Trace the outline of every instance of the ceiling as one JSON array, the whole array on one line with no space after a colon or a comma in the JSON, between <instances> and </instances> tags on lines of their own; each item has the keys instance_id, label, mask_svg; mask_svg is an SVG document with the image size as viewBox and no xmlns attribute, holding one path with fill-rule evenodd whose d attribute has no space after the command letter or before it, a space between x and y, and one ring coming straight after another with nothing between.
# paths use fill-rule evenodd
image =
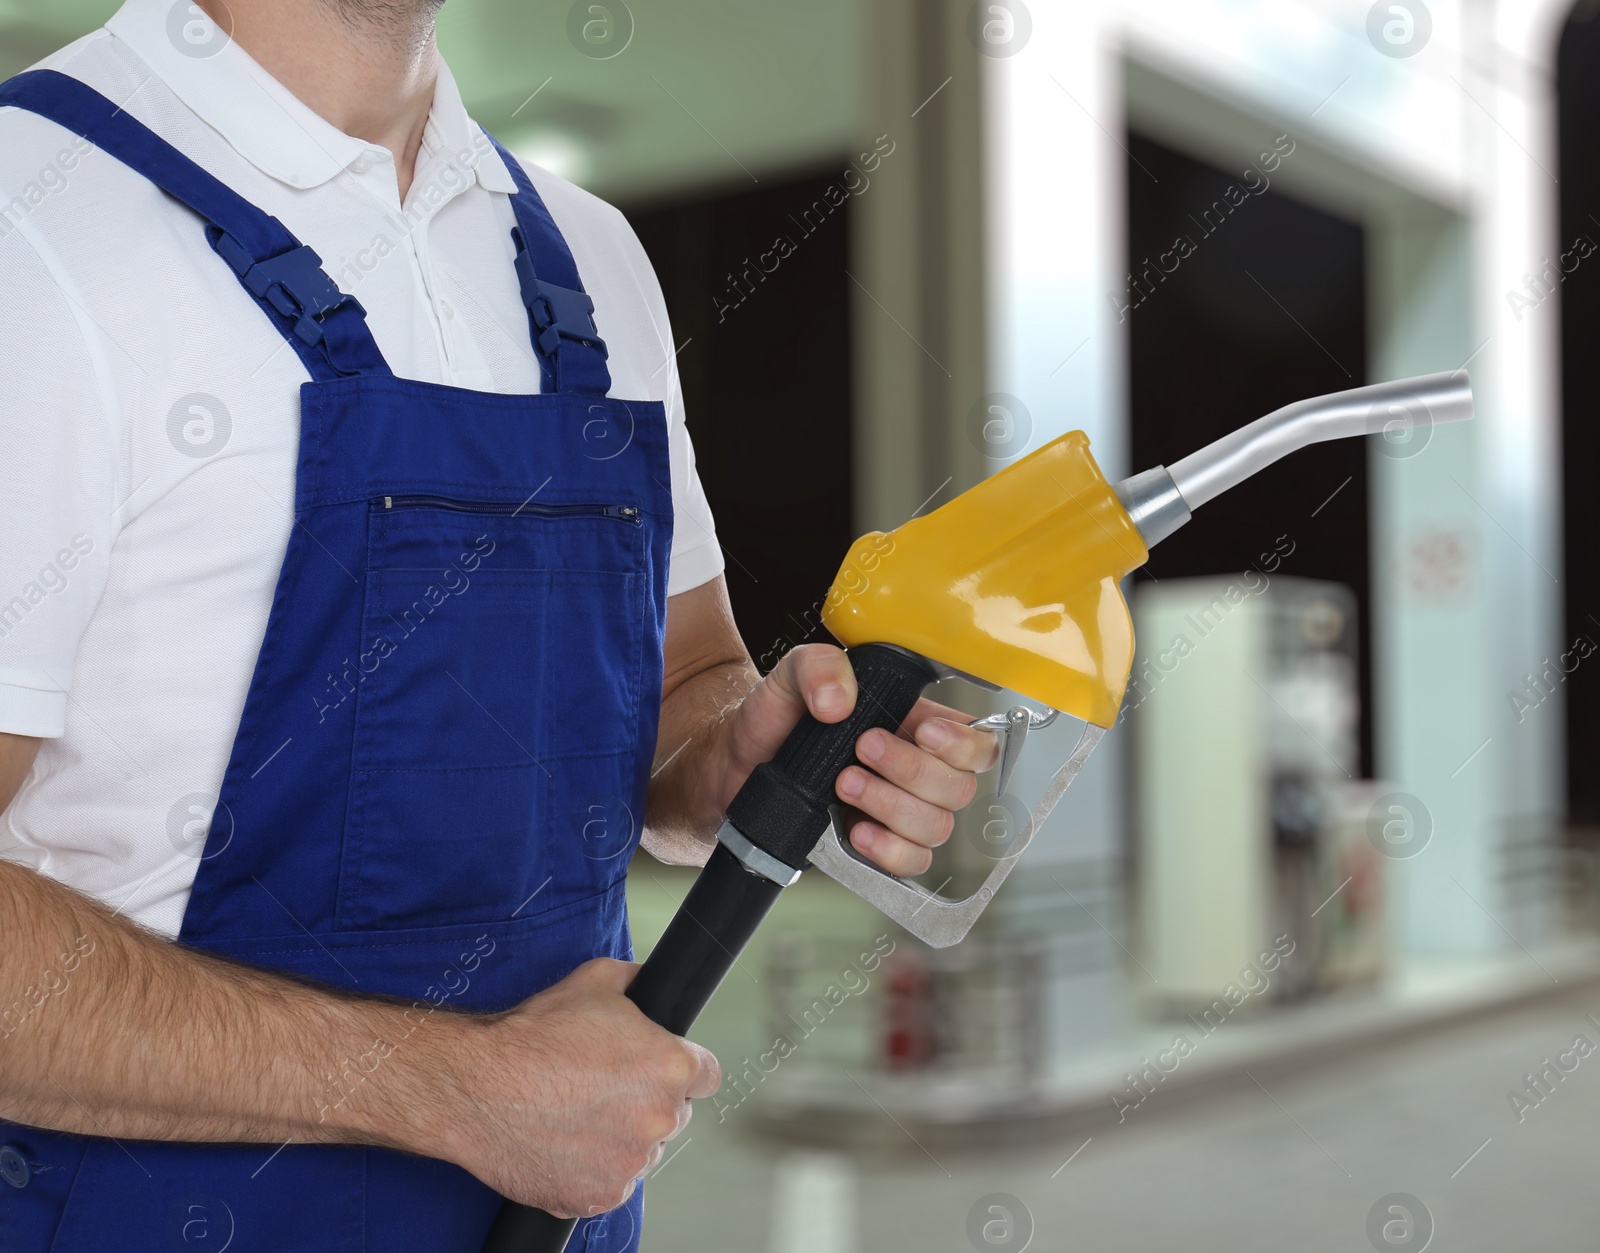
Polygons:
<instances>
[{"instance_id":1,"label":"ceiling","mask_svg":"<svg viewBox=\"0 0 1600 1253\"><path fill-rule=\"evenodd\" d=\"M579 4L538 0L449 0L440 14L439 40L472 114L513 149L611 198L640 198L711 185L752 182L766 172L815 164L853 149L858 139L864 0L647 0L579 0ZM117 7L115 0L0 0L0 75L10 75L101 24Z\"/></svg>"}]
</instances>

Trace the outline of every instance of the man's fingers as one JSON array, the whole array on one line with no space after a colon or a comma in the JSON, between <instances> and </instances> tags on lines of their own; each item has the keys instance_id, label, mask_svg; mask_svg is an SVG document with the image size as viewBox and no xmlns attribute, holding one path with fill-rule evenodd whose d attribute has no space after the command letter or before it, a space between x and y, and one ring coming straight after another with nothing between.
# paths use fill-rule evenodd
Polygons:
<instances>
[{"instance_id":1,"label":"man's fingers","mask_svg":"<svg viewBox=\"0 0 1600 1253\"><path fill-rule=\"evenodd\" d=\"M591 981L599 986L618 992L624 992L630 986L640 967L640 963L624 961L608 958L594 958L580 966L573 974Z\"/></svg>"},{"instance_id":2,"label":"man's fingers","mask_svg":"<svg viewBox=\"0 0 1600 1253\"><path fill-rule=\"evenodd\" d=\"M970 718L951 710L952 718L941 713L925 712L918 718L918 710L913 710L913 716L907 720L906 727L915 742L958 771L981 772L990 769L998 762L1000 750L999 739L993 732L965 725Z\"/></svg>"},{"instance_id":3,"label":"man's fingers","mask_svg":"<svg viewBox=\"0 0 1600 1253\"><path fill-rule=\"evenodd\" d=\"M802 645L788 652L768 677L780 694L805 707L820 721L830 723L843 720L854 707L858 689L853 671L843 650L830 645Z\"/></svg>"},{"instance_id":4,"label":"man's fingers","mask_svg":"<svg viewBox=\"0 0 1600 1253\"><path fill-rule=\"evenodd\" d=\"M841 773L835 786L839 797L896 835L928 849L942 843L949 837L954 825L954 815L949 809L927 802L861 767L851 766Z\"/></svg>"},{"instance_id":5,"label":"man's fingers","mask_svg":"<svg viewBox=\"0 0 1600 1253\"><path fill-rule=\"evenodd\" d=\"M695 1056L699 1064L691 1077L685 1096L692 1098L706 1098L712 1096L719 1090L721 1083L720 1065L714 1055L702 1046L686 1040L685 1045Z\"/></svg>"},{"instance_id":6,"label":"man's fingers","mask_svg":"<svg viewBox=\"0 0 1600 1253\"><path fill-rule=\"evenodd\" d=\"M977 791L976 772L993 767L1000 753L996 735L964 725L965 715L923 699L903 728L914 737L913 743L874 728L857 740L857 755L867 768L852 766L841 772L835 787L839 797L871 820L852 827L851 838L857 849L884 868L900 876L922 873L932 861L928 850L945 842L954 828L954 812L969 804Z\"/></svg>"},{"instance_id":7,"label":"man's fingers","mask_svg":"<svg viewBox=\"0 0 1600 1253\"><path fill-rule=\"evenodd\" d=\"M859 821L851 828L850 839L857 850L891 873L903 878L924 873L932 864L932 853L928 848L903 838L877 823L869 821Z\"/></svg>"},{"instance_id":8,"label":"man's fingers","mask_svg":"<svg viewBox=\"0 0 1600 1253\"><path fill-rule=\"evenodd\" d=\"M828 645L815 645L793 650L789 655L796 658L794 665L795 682L808 710L820 721L830 723L843 720L854 707L858 691L857 683L853 671L843 651Z\"/></svg>"},{"instance_id":9,"label":"man's fingers","mask_svg":"<svg viewBox=\"0 0 1600 1253\"><path fill-rule=\"evenodd\" d=\"M857 745L857 757L886 780L928 803L950 810L960 809L969 803L976 793L976 776L972 771L951 765L925 748L908 742L881 730L871 730L861 736Z\"/></svg>"}]
</instances>

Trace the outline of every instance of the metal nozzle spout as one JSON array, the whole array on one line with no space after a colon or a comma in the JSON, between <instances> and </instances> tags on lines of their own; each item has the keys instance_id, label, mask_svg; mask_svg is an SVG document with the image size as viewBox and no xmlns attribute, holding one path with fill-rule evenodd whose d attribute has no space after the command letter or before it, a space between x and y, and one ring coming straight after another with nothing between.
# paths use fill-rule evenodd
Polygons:
<instances>
[{"instance_id":1,"label":"metal nozzle spout","mask_svg":"<svg viewBox=\"0 0 1600 1253\"><path fill-rule=\"evenodd\" d=\"M1312 443L1351 436L1430 428L1435 424L1467 420L1473 417L1473 401L1468 374L1463 370L1398 380L1307 399L1287 405L1211 443L1167 468L1159 467L1128 478L1116 486L1117 493L1150 547L1187 522L1190 512L1288 454Z\"/></svg>"},{"instance_id":2,"label":"metal nozzle spout","mask_svg":"<svg viewBox=\"0 0 1600 1253\"><path fill-rule=\"evenodd\" d=\"M1189 521L1192 515L1190 507L1166 467L1158 466L1130 477L1114 486L1115 492L1149 548L1172 534Z\"/></svg>"}]
</instances>

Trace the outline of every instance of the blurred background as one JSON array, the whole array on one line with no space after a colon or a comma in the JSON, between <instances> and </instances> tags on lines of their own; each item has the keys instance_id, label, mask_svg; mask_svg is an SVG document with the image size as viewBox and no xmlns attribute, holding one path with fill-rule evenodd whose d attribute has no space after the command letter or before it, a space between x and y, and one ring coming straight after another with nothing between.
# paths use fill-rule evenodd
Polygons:
<instances>
[{"instance_id":1,"label":"blurred background","mask_svg":"<svg viewBox=\"0 0 1600 1253\"><path fill-rule=\"evenodd\" d=\"M695 1032L722 1059L726 1080L648 1182L647 1251L1083 1250L1551 1249L1587 1246L1600 1141L1600 896L1600 563L1595 556L1600 233L1600 28L1595 0L845 0L449 1L440 38L471 110L512 149L622 206L654 259L670 305L688 416L745 640L764 671L794 645L825 638L817 608L852 537L905 522L1067 430L1083 429L1109 478L1175 459L1241 423L1303 396L1424 372L1470 369L1479 419L1457 428L1402 421L1386 435L1303 451L1203 510L1127 586L1141 643L1123 716L967 943L935 953L816 873L787 893ZM15 72L106 19L106 0L0 0L0 73ZM693 876L641 857L630 880L637 944L646 953ZM992 865L981 798L927 880L952 895ZM1032 800L1072 743L1071 727L1033 736L1017 790ZM939 693L977 714L1003 707L973 693Z\"/></svg>"}]
</instances>

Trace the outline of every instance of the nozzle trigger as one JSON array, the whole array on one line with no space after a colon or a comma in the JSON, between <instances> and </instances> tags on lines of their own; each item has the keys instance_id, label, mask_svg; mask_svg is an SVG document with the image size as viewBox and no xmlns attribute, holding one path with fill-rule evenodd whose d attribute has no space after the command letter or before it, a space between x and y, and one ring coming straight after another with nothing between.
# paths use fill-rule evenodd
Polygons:
<instances>
[{"instance_id":1,"label":"nozzle trigger","mask_svg":"<svg viewBox=\"0 0 1600 1253\"><path fill-rule=\"evenodd\" d=\"M1001 752L997 770L996 795L1005 795L1016 764L1020 757L1030 730L1051 725L1059 715L1057 711L1036 712L1023 705L1017 705L1002 713L975 720L968 725L993 731L1001 740Z\"/></svg>"}]
</instances>

